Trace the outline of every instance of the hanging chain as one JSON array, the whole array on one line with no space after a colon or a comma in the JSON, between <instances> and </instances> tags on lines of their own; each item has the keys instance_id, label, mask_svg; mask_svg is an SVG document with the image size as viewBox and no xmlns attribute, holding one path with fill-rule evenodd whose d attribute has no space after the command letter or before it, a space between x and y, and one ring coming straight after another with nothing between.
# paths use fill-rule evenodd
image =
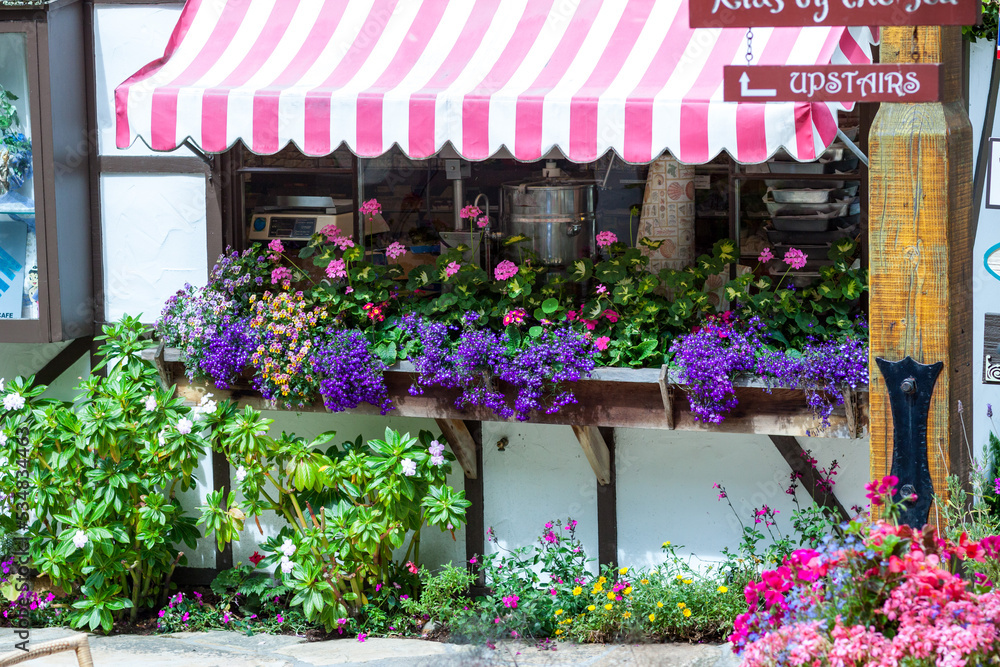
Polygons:
<instances>
[{"instance_id":1,"label":"hanging chain","mask_svg":"<svg viewBox=\"0 0 1000 667\"><path fill-rule=\"evenodd\" d=\"M753 36L752 28L748 28L746 36L747 44L747 49L745 57L748 66L751 65L753 58L752 44Z\"/></svg>"}]
</instances>

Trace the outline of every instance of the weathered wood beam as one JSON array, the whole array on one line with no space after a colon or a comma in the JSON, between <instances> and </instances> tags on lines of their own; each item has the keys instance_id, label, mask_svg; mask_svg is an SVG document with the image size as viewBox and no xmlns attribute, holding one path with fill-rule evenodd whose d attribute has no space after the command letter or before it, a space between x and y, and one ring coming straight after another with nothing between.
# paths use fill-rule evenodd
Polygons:
<instances>
[{"instance_id":1,"label":"weathered wood beam","mask_svg":"<svg viewBox=\"0 0 1000 667\"><path fill-rule=\"evenodd\" d=\"M668 372L668 367L665 363L661 368L658 382L663 403L665 417L667 428L671 430L675 429L674 402L674 387L669 383Z\"/></svg>"},{"instance_id":2,"label":"weathered wood beam","mask_svg":"<svg viewBox=\"0 0 1000 667\"><path fill-rule=\"evenodd\" d=\"M459 464L463 469L467 479L477 479L477 445L469 429L463 420L439 418L435 420L449 444Z\"/></svg>"},{"instance_id":3,"label":"weathered wood beam","mask_svg":"<svg viewBox=\"0 0 1000 667\"><path fill-rule=\"evenodd\" d=\"M571 425L587 459L591 466L600 485L608 485L611 481L611 459L609 449L600 431L594 426L587 426Z\"/></svg>"},{"instance_id":4,"label":"weathered wood beam","mask_svg":"<svg viewBox=\"0 0 1000 667\"><path fill-rule=\"evenodd\" d=\"M66 346L40 370L34 374L36 384L47 385L51 384L83 356L90 352L93 341L93 336L74 339Z\"/></svg>"},{"instance_id":5,"label":"weathered wood beam","mask_svg":"<svg viewBox=\"0 0 1000 667\"><path fill-rule=\"evenodd\" d=\"M839 514L843 520L849 520L851 517L832 491L828 492L823 489L814 467L808 463L805 452L795 437L787 436L777 436L771 435L770 439L791 469L798 474L804 488L818 505L829 509Z\"/></svg>"},{"instance_id":6,"label":"weathered wood beam","mask_svg":"<svg viewBox=\"0 0 1000 667\"><path fill-rule=\"evenodd\" d=\"M964 477L967 467L958 402L971 406L972 279L972 237L970 219L972 196L972 130L963 99L962 29L958 26L882 27L880 53L882 63L942 63L942 102L917 104L883 103L874 119L869 140L871 164L869 196L871 357L897 361L909 355L923 364L945 363L935 388L929 412L927 439L931 477L936 493L947 494L947 472ZM872 360L870 367L870 474L875 479L890 472L892 460L893 426L886 383Z\"/></svg>"},{"instance_id":7,"label":"weathered wood beam","mask_svg":"<svg viewBox=\"0 0 1000 667\"><path fill-rule=\"evenodd\" d=\"M617 497L614 429L609 427L601 427L599 432L608 449L609 461L609 483L597 485L598 555L599 565L617 568L618 543L617 516Z\"/></svg>"}]
</instances>

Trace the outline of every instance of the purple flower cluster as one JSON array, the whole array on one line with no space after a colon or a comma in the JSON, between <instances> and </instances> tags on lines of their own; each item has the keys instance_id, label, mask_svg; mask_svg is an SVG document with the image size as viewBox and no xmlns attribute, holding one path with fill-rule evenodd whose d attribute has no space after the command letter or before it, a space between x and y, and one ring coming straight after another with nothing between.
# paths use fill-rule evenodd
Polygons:
<instances>
[{"instance_id":1,"label":"purple flower cluster","mask_svg":"<svg viewBox=\"0 0 1000 667\"><path fill-rule=\"evenodd\" d=\"M866 341L855 336L823 341L810 337L801 350L775 350L765 343L765 325L755 317L744 326L721 320L712 321L675 340L671 347L674 363L682 373L681 382L687 384L691 408L697 420L710 423L720 423L737 402L732 379L740 374L752 375L764 380L768 389L779 387L805 390L808 404L826 427L835 405L844 404L844 388L854 388L868 383L868 346Z\"/></svg>"},{"instance_id":2,"label":"purple flower cluster","mask_svg":"<svg viewBox=\"0 0 1000 667\"><path fill-rule=\"evenodd\" d=\"M866 341L853 337L823 341L810 337L809 342L797 351L781 351L765 350L758 356L756 374L767 381L769 386L805 389L808 404L822 421L824 426L829 426L829 418L835 406L844 404L844 388L854 389L868 383L868 345Z\"/></svg>"},{"instance_id":3,"label":"purple flower cluster","mask_svg":"<svg viewBox=\"0 0 1000 667\"><path fill-rule=\"evenodd\" d=\"M670 349L674 363L681 372L680 382L687 385L689 403L697 421L709 423L721 423L726 415L737 403L733 382L736 375L753 371L755 367L755 350L761 346L760 336L763 326L756 318L745 330L736 329L728 321L718 320L706 323L704 327L697 327L692 333L676 338Z\"/></svg>"},{"instance_id":4,"label":"purple flower cluster","mask_svg":"<svg viewBox=\"0 0 1000 667\"><path fill-rule=\"evenodd\" d=\"M323 378L320 383L320 391L327 409L335 412L356 408L362 401L380 407L380 413L384 415L394 408L389 398L383 374L387 366L372 352L368 341L359 330L332 330L328 341L318 347L313 354L312 363L318 375Z\"/></svg>"},{"instance_id":5,"label":"purple flower cluster","mask_svg":"<svg viewBox=\"0 0 1000 667\"><path fill-rule=\"evenodd\" d=\"M455 405L460 409L467 405L487 406L504 420L513 416L522 421L527 421L532 410L542 410L551 415L576 400L572 392L560 388L561 383L577 381L590 374L595 365L593 343L571 328L546 329L538 338L530 337L517 342L510 339L507 332L495 332L473 326L467 316L465 327L451 326L408 315L401 322L402 329L420 346L409 356L418 373L417 383L409 390L414 395L422 393L421 385L433 385L463 390ZM511 406L499 383L511 385L517 393Z\"/></svg>"}]
</instances>

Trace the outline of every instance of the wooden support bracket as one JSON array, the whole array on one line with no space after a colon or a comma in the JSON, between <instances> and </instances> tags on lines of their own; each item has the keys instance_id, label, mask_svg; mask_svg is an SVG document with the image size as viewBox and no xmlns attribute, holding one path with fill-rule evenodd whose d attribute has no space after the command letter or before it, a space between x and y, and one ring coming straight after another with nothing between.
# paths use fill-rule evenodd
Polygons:
<instances>
[{"instance_id":1,"label":"wooden support bracket","mask_svg":"<svg viewBox=\"0 0 1000 667\"><path fill-rule=\"evenodd\" d=\"M477 468L476 443L469 429L463 420L439 418L435 420L449 444L459 464L463 469L467 479L477 479Z\"/></svg>"},{"instance_id":2,"label":"wooden support bracket","mask_svg":"<svg viewBox=\"0 0 1000 667\"><path fill-rule=\"evenodd\" d=\"M156 367L159 373L161 382L165 388L173 386L173 377L170 366L167 365L165 358L165 344L161 341L156 348L153 360Z\"/></svg>"},{"instance_id":3,"label":"wooden support bracket","mask_svg":"<svg viewBox=\"0 0 1000 667\"><path fill-rule=\"evenodd\" d=\"M820 488L818 476L813 466L807 461L805 452L795 437L791 436L779 436L771 435L770 438L791 469L800 475L803 486L818 505L830 509L844 520L850 519L850 515L839 501L832 491L828 492Z\"/></svg>"},{"instance_id":4,"label":"wooden support bracket","mask_svg":"<svg viewBox=\"0 0 1000 667\"><path fill-rule=\"evenodd\" d=\"M860 437L860 432L858 410L858 401L857 396L854 390L846 387L843 393L848 433L849 437L855 439Z\"/></svg>"},{"instance_id":5,"label":"wooden support bracket","mask_svg":"<svg viewBox=\"0 0 1000 667\"><path fill-rule=\"evenodd\" d=\"M674 388L668 381L668 368L665 363L661 368L658 381L664 408L667 427L672 430L675 428L674 403Z\"/></svg>"},{"instance_id":6,"label":"wooden support bracket","mask_svg":"<svg viewBox=\"0 0 1000 667\"><path fill-rule=\"evenodd\" d=\"M598 428L594 426L584 426L572 425L573 430L590 464L594 471L598 481L602 485L608 485L611 481L611 462L609 450L604 438Z\"/></svg>"}]
</instances>

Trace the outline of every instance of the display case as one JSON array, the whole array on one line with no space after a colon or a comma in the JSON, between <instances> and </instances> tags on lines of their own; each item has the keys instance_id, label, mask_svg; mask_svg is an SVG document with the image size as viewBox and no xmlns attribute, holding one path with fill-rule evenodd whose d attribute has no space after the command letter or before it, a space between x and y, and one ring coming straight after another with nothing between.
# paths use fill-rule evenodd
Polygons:
<instances>
[{"instance_id":1,"label":"display case","mask_svg":"<svg viewBox=\"0 0 1000 667\"><path fill-rule=\"evenodd\" d=\"M87 130L86 83L82 2L44 4L35 9L0 8L0 342L46 342L70 339L92 334L94 320L90 212L90 148Z\"/></svg>"}]
</instances>

